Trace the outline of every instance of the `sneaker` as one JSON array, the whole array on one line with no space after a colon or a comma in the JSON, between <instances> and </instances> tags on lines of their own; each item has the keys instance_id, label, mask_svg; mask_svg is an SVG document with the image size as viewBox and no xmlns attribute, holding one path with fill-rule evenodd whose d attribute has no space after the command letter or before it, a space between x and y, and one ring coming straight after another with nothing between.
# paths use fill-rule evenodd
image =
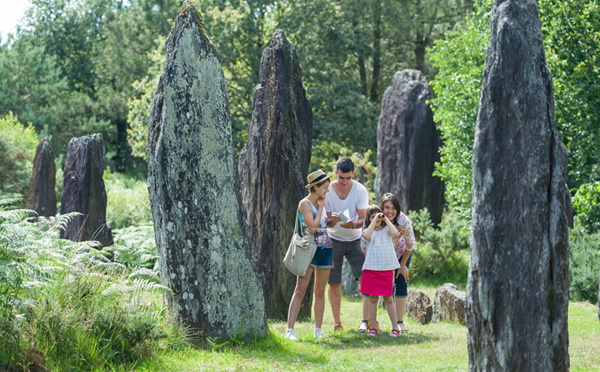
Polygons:
<instances>
[{"instance_id":1,"label":"sneaker","mask_svg":"<svg viewBox=\"0 0 600 372\"><path fill-rule=\"evenodd\" d=\"M368 320L362 320L358 328L358 332L361 333L367 332L368 328Z\"/></svg>"},{"instance_id":2,"label":"sneaker","mask_svg":"<svg viewBox=\"0 0 600 372\"><path fill-rule=\"evenodd\" d=\"M334 325L334 332L342 332L344 330L343 326L341 322L339 322Z\"/></svg>"},{"instance_id":3,"label":"sneaker","mask_svg":"<svg viewBox=\"0 0 600 372\"><path fill-rule=\"evenodd\" d=\"M293 329L291 328L286 330L285 337L286 338L292 341L296 341L297 339L297 337Z\"/></svg>"},{"instance_id":4,"label":"sneaker","mask_svg":"<svg viewBox=\"0 0 600 372\"><path fill-rule=\"evenodd\" d=\"M371 328L367 334L369 336L377 336L377 329L375 328Z\"/></svg>"},{"instance_id":5,"label":"sneaker","mask_svg":"<svg viewBox=\"0 0 600 372\"><path fill-rule=\"evenodd\" d=\"M324 338L326 336L320 328L316 328L314 331L314 337L318 339Z\"/></svg>"}]
</instances>

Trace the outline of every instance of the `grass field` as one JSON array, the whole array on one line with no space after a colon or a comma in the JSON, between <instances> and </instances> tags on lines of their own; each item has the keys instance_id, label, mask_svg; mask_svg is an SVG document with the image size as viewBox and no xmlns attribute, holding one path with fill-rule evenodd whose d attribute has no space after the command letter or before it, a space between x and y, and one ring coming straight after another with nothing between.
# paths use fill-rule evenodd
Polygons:
<instances>
[{"instance_id":1,"label":"grass field","mask_svg":"<svg viewBox=\"0 0 600 372\"><path fill-rule=\"evenodd\" d=\"M209 347L160 354L153 359L123 370L153 371L365 371L467 371L468 363L465 326L445 322L426 325L419 325L405 319L409 333L394 339L388 336L391 326L385 310L381 308L378 317L384 331L374 338L355 332L360 320L361 304L359 299L344 297L342 304L342 318L345 328L344 332L332 334L333 321L328 303L326 309L323 329L328 337L317 341L313 336L313 323L308 321L297 323L295 329L300 341L293 342L284 338L286 324L282 321L269 321L270 334L266 338L251 340L233 339L221 345L212 343ZM588 303L571 303L569 309L569 323L571 371L600 371L600 323L597 317L597 307ZM420 288L433 298L435 288Z\"/></svg>"}]
</instances>

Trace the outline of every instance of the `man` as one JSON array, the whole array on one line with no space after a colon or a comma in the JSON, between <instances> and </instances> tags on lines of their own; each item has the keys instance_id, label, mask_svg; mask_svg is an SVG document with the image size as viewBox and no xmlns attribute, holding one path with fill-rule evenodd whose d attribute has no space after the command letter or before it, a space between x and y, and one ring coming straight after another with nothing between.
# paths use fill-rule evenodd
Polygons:
<instances>
[{"instance_id":1,"label":"man","mask_svg":"<svg viewBox=\"0 0 600 372\"><path fill-rule=\"evenodd\" d=\"M345 157L338 160L335 172L337 179L330 184L326 199L326 208L328 220L335 224L334 227L328 228L328 232L333 244L333 265L328 282L328 295L334 319L334 332L342 331L343 327L340 316L341 298L341 284L343 260L344 255L351 266L354 276L360 281L362 274L362 268L364 261L364 256L360 247L362 228L368 206L368 192L362 184L352 179L354 175L354 162L349 158ZM362 296L363 301L362 320L368 319L368 297ZM367 330L366 320L359 327L359 333ZM349 217L349 221L343 223L339 215L343 213Z\"/></svg>"}]
</instances>

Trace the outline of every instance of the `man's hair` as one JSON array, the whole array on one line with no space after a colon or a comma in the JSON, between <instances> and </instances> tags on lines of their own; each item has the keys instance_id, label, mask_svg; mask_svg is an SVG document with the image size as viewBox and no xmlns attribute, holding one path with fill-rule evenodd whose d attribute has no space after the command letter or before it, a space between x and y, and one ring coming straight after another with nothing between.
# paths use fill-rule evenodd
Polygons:
<instances>
[{"instance_id":1,"label":"man's hair","mask_svg":"<svg viewBox=\"0 0 600 372\"><path fill-rule=\"evenodd\" d=\"M343 157L338 160L336 165L336 169L337 171L342 173L346 173L354 171L355 167L354 163L351 159L347 157Z\"/></svg>"}]
</instances>

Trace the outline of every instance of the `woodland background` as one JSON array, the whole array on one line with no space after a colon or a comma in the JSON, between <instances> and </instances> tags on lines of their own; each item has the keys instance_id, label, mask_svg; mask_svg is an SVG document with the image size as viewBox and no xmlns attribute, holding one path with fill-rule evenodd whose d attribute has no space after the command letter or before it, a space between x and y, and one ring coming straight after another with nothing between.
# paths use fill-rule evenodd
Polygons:
<instances>
[{"instance_id":1,"label":"woodland background","mask_svg":"<svg viewBox=\"0 0 600 372\"><path fill-rule=\"evenodd\" d=\"M108 195L107 220L115 231L117 247L116 263L124 266L111 283L130 287L141 292L160 292L147 187L146 139L151 100L164 63L164 43L181 2L176 0L33 0L15 35L2 35L0 41L0 288L0 330L18 352L1 354L2 366L34 360L26 351L34 343L56 364L67 351L43 349L59 340L43 340L39 321L63 305L46 303L46 310L27 311L29 302L73 290L61 286L65 271L76 257L56 257L51 262L46 254L64 246L51 231L70 216L47 222L43 229L21 231L20 223L26 215L7 211L22 207L29 185L33 156L39 139L49 136L57 164L57 193L60 201L66 147L70 138L97 132L104 136L108 168L105 174ZM382 97L395 72L409 68L423 71L432 87L432 108L444 141L436 173L446 184L447 209L442 224L434 229L425 210L409 212L420 240L411 274L417 284L436 286L450 280L464 289L468 262L472 149L486 48L489 41L489 13L492 1L446 0L285 0L195 1L221 59L228 87L234 144L238 152L244 146L252 111L252 93L257 82L261 53L276 29L281 28L297 49L305 88L313 110L314 135L311 171L320 168L331 172L338 156L352 156L365 173L367 186L372 193L377 149L376 132ZM575 226L570 232L570 296L573 301L597 302L600 256L600 4L594 0L538 0L548 66L553 80L557 124L569 156L567 180L573 203ZM130 354L123 352L123 340L115 336L114 345L122 344L119 357L98 359L99 366L136 359L145 339L127 334L124 339L132 340ZM143 321L125 317L119 321L154 329L158 340L164 335L150 325L161 310ZM98 307L97 321L110 329L110 313ZM81 290L94 288L100 293L108 289L83 279ZM186 342L164 323L173 345ZM32 236L40 243L25 250ZM146 283L133 283L141 274ZM73 327L89 318L73 320ZM49 275L48 261L56 268ZM24 327L19 316L29 319ZM55 334L65 336L58 327Z\"/></svg>"}]
</instances>

